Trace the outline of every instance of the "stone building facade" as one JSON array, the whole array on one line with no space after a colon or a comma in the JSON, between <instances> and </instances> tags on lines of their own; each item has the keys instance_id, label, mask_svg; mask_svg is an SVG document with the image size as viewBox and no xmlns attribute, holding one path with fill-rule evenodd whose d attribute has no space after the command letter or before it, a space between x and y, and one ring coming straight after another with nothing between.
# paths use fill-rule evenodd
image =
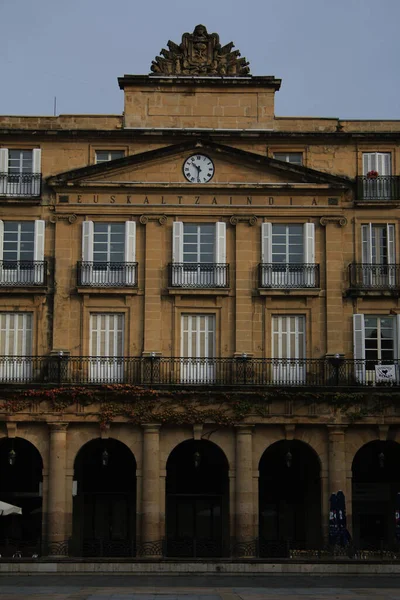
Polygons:
<instances>
[{"instance_id":1,"label":"stone building facade","mask_svg":"<svg viewBox=\"0 0 400 600\"><path fill-rule=\"evenodd\" d=\"M282 82L274 77L250 76L247 60L200 25L179 44L171 42L153 62L150 75L125 75L118 80L125 99L123 115L62 115L55 117L0 117L0 390L0 500L23 507L23 516L5 517L0 539L3 554L38 550L47 555L161 557L287 556L294 549L308 551L328 544L331 494L342 490L346 498L347 526L357 547L390 547L396 543L396 511L400 480L398 468L400 433L399 392L400 327L399 216L400 122L275 116L274 97Z\"/></svg>"}]
</instances>

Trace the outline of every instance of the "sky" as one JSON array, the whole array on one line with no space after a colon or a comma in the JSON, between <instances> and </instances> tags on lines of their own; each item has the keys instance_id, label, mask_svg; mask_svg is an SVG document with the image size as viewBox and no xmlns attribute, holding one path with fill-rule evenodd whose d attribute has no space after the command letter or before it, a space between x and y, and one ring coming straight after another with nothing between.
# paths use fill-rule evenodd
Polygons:
<instances>
[{"instance_id":1,"label":"sky","mask_svg":"<svg viewBox=\"0 0 400 600\"><path fill-rule=\"evenodd\" d=\"M192 31L201 22L209 31L219 33L222 46L231 41L249 62L251 75L272 75L282 79L282 88L276 95L275 114L281 116L314 116L369 119L400 119L400 36L398 32L400 19L400 0L0 0L0 115L53 115L55 96L57 114L120 114L123 109L123 92L118 88L117 77L126 74L149 74L152 61L169 39L179 44L183 33Z\"/></svg>"}]
</instances>

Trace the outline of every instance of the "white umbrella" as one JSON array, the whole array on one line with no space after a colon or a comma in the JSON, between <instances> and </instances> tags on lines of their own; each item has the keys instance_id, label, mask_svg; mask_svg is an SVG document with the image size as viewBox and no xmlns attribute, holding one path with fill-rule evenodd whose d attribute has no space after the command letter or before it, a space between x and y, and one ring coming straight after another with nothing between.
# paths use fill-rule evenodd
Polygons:
<instances>
[{"instance_id":1,"label":"white umbrella","mask_svg":"<svg viewBox=\"0 0 400 600\"><path fill-rule=\"evenodd\" d=\"M7 516L13 514L22 514L22 508L12 505L2 501L0 501L0 516Z\"/></svg>"}]
</instances>

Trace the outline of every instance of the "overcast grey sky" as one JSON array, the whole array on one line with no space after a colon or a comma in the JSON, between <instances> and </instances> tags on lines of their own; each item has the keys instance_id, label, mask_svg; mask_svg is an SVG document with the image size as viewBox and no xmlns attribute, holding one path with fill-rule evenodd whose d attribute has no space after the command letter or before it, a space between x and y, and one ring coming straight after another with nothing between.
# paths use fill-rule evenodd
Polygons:
<instances>
[{"instance_id":1,"label":"overcast grey sky","mask_svg":"<svg viewBox=\"0 0 400 600\"><path fill-rule=\"evenodd\" d=\"M276 98L276 114L281 116L298 115L324 116L346 118L400 118L400 35L400 0L0 0L0 86L0 114L40 115L53 113L53 97L57 96L57 113L121 113L123 109L123 93L118 89L117 77L124 74L149 74L151 62L170 39L179 44L184 31L193 31L196 24L203 23L210 32L218 32L223 45L231 41L249 62L252 75L274 75L282 79L282 87Z\"/></svg>"}]
</instances>

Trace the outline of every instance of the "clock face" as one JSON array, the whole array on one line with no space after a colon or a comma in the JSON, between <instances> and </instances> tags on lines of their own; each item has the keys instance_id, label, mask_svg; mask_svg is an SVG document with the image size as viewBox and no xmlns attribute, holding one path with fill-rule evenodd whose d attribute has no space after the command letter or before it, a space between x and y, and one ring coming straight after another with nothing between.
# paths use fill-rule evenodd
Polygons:
<instances>
[{"instance_id":1,"label":"clock face","mask_svg":"<svg viewBox=\"0 0 400 600\"><path fill-rule=\"evenodd\" d=\"M214 174L214 165L212 160L207 156L200 154L196 154L186 159L183 165L183 172L186 179L191 183L206 183L210 181Z\"/></svg>"}]
</instances>

